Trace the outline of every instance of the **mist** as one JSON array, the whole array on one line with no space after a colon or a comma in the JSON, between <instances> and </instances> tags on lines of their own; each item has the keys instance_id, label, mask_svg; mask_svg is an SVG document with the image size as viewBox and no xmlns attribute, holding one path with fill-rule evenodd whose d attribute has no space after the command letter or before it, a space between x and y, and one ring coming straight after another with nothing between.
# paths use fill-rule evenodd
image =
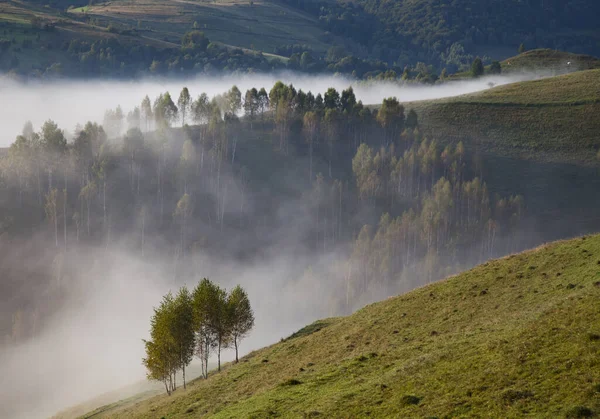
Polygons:
<instances>
[{"instance_id":1,"label":"mist","mask_svg":"<svg viewBox=\"0 0 600 419\"><path fill-rule=\"evenodd\" d=\"M252 87L270 89L276 81L280 80L287 84L292 83L296 88L323 94L330 86L340 91L350 86L355 90L356 97L366 105L381 103L384 98L395 96L402 102L445 98L490 89L489 83L500 85L543 77L539 74L529 73L507 76L488 76L473 80L450 82L438 85L401 85L390 82L365 82L352 80L342 76L321 75L313 76L285 72L279 74L247 75L214 77L204 76L188 79L166 79L156 78L137 81L105 81L101 80L75 81L62 80L45 82L32 81L24 83L0 77L0 95L4 104L0 117L2 128L0 135L0 147L6 147L12 143L28 119L37 127L50 118L66 131L73 131L76 124L89 121L102 123L105 110L113 109L119 104L126 112L139 105L146 94L152 99L167 91L176 98L183 87L187 86L193 98L204 92L210 97L223 93L235 85L243 92Z\"/></svg>"},{"instance_id":2,"label":"mist","mask_svg":"<svg viewBox=\"0 0 600 419\"><path fill-rule=\"evenodd\" d=\"M35 251L12 254L2 266L28 265L43 259L37 269L52 278L50 289L59 289L57 306L38 333L16 345L0 346L0 375L9 379L0 396L0 416L18 419L45 417L99 394L146 378L141 360L145 353L142 339L147 338L152 309L169 290L176 292L182 284L193 288L201 277L207 277L228 289L239 284L246 289L255 312L256 328L240 347L241 355L278 341L316 319L350 313L361 306L440 278L412 260L395 284L376 284L350 302L346 260L352 252L352 243L364 223L376 224L383 211L371 202L347 197L351 208L346 235L329 232L324 224L320 201L316 204L306 198L313 185L304 175L309 157L301 153L273 176L284 193L269 190L271 183L245 185L233 160L218 174L220 192L198 177L196 219L186 229L202 244L185 258L176 252L180 227L173 221L173 231L158 228L148 239L148 248L139 254L139 221L125 218L111 228L98 196L91 216L98 218L87 245L79 244L79 224L77 228L77 249L64 252L69 267L63 268L59 253L40 257L56 245L50 235L37 237L25 232L26 240L38 243ZM489 89L489 82L498 85L541 76L533 74L491 77L431 86L356 82L342 77L324 76L316 77L284 73L277 75L260 75L212 78L202 77L186 80L148 79L136 82L114 81L63 81L20 83L0 78L0 92L4 106L0 116L2 127L0 146L9 146L29 119L36 129L50 118L61 128L72 132L76 125L91 121L102 123L105 110L121 106L125 112L137 107L146 94L152 99L168 90L175 99L185 85L195 99L202 92L214 97L237 85L242 92L252 87L269 89L278 80L315 94L333 87L340 91L352 85L358 100L374 105L393 95L403 102L442 98ZM163 156L153 149L147 158L148 166L131 175L127 165L118 166L112 177L117 180L109 214L131 211L131 219L139 218L130 207L140 206L135 197L132 205L122 197L136 194L127 190L128 180L137 176L139 196L139 183L145 181L151 215L163 218L163 203L155 199L156 158L160 174L161 156L170 164L168 173L175 172L185 138L181 132L168 132L171 150ZM439 271L448 274L481 261L482 247L478 242L462 250L461 255ZM501 255L541 238L530 236L528 242L510 237L497 239L497 249L486 254ZM20 180L7 180L19 199L23 188L33 204L40 202L34 185ZM174 179L164 218L172 218L173 210L185 189ZM222 214L229 220L216 226L210 209L213 201L225 203L226 196L228 205ZM2 314L9 316L25 297L11 294L3 303ZM72 189L86 185L78 174L65 174L64 181ZM75 243L75 228L69 212L64 242ZM32 290L36 304L49 304L48 290ZM324 144L315 169L327 173L327 150ZM73 196L70 210L82 217L84 201ZM333 176L345 177L349 158L333 170ZM4 246L21 250L25 245L6 239ZM224 351L223 360L231 359L232 351ZM146 133L148 142L157 141L151 133ZM15 205L16 199L6 199L5 205ZM299 149L305 143L298 138ZM204 170L212 177L212 168Z\"/></svg>"},{"instance_id":3,"label":"mist","mask_svg":"<svg viewBox=\"0 0 600 419\"><path fill-rule=\"evenodd\" d=\"M49 417L61 410L99 395L145 379L145 370L141 362L144 352L142 338L148 338L149 321L153 308L169 290L174 291L186 282L174 280L169 265L157 256L151 259L141 259L122 248L108 255L96 249L87 249L85 258L95 258L99 265L91 268L82 283L70 283L69 287L72 291L68 300L40 335L1 354L0 359L0 374L11 384L4 388L0 397L0 417L22 419ZM289 281L303 262L282 251L275 259L251 265L243 265L212 258L204 258L198 262L204 273L222 286L229 288L239 284L246 288L255 311L256 326L250 336L241 343L241 355L275 342L312 321L330 315L324 302L314 298L319 285L315 283ZM225 351L222 356L224 362L233 359L233 351ZM193 288L196 283L190 282L188 286Z\"/></svg>"}]
</instances>

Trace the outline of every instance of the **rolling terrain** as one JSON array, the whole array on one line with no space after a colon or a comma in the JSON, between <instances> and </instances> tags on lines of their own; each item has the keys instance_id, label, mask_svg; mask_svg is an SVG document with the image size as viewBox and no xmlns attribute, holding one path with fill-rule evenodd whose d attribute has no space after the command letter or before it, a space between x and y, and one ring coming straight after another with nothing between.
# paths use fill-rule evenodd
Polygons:
<instances>
[{"instance_id":1,"label":"rolling terrain","mask_svg":"<svg viewBox=\"0 0 600 419\"><path fill-rule=\"evenodd\" d=\"M577 72L538 80L515 83L497 87L478 93L437 100L406 103L405 107L416 110L423 130L434 137L466 141L498 155L542 161L589 163L595 163L600 141L598 137L600 122L594 117L600 110L600 69Z\"/></svg>"},{"instance_id":2,"label":"rolling terrain","mask_svg":"<svg viewBox=\"0 0 600 419\"><path fill-rule=\"evenodd\" d=\"M467 416L520 417L590 417L599 412L600 374L600 308L597 303L600 293L600 235L549 244L527 252L488 262L460 275L366 307L348 317L324 319L308 326L278 343L247 355L237 365L229 364L222 373L191 383L187 391L179 390L170 397L162 395L103 414L100 409L94 417L224 417L445 417Z\"/></svg>"},{"instance_id":3,"label":"rolling terrain","mask_svg":"<svg viewBox=\"0 0 600 419\"><path fill-rule=\"evenodd\" d=\"M292 55L297 55L291 68L306 71L324 70L348 73L378 73L391 68L400 74L406 65L413 68L420 62L434 66L438 75L443 67L451 73L464 70L476 56L500 60L512 55L521 42L528 48L552 48L599 55L598 40L593 17L598 13L598 5L591 0L563 2L533 1L526 4L514 0L503 3L500 9L494 1L476 2L461 0L448 5L432 0L406 1L392 3L375 0L338 1L328 0L228 0L210 1L119 0L106 2L13 0L0 4L0 41L8 41L0 46L0 69L26 75L36 69L43 73L56 62L65 68L76 65L78 60L66 53L62 46L74 40L91 42L109 39L116 40L124 48L157 48L149 53L158 61L177 53L183 34L193 29L202 31L214 44L227 49L239 49L248 53L261 53L283 66ZM103 71L110 76L124 76L118 62ZM169 70L178 69L181 64L171 59ZM230 63L226 70L249 69ZM301 63L300 58L305 51L312 57ZM333 54L328 54L331 46L335 46Z\"/></svg>"}]
</instances>

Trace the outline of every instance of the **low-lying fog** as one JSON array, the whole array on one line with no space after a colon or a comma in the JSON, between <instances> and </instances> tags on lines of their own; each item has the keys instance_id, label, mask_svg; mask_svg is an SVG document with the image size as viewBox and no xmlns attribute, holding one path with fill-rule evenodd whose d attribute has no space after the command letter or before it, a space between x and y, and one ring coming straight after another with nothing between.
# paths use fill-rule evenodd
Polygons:
<instances>
[{"instance_id":1,"label":"low-lying fog","mask_svg":"<svg viewBox=\"0 0 600 419\"><path fill-rule=\"evenodd\" d=\"M532 73L512 76L491 76L469 81L451 82L435 86L415 85L403 86L387 82L364 83L350 80L341 76L309 76L290 73L263 75L248 75L233 77L226 76L217 78L202 76L191 79L149 79L138 81L64 81L20 83L0 77L0 96L2 100L0 147L8 147L21 131L24 123L29 119L37 129L48 119L54 120L62 129L72 132L76 124L90 121L102 123L105 110L115 108L119 105L127 112L140 104L145 95L149 95L152 100L165 91L169 91L175 102L183 86L187 86L193 98L204 92L210 97L227 91L235 84L243 92L252 87L270 89L276 81L280 80L287 84L291 83L297 88L315 93L323 93L330 87L335 87L339 91L353 85L357 99L362 100L364 104L376 104L388 97L395 96L402 102L443 98L481 91L489 88L489 82L498 85L541 77Z\"/></svg>"},{"instance_id":2,"label":"low-lying fog","mask_svg":"<svg viewBox=\"0 0 600 419\"><path fill-rule=\"evenodd\" d=\"M68 406L145 378L145 372L141 362L145 351L141 339L147 337L152 309L169 289L176 290L167 260L145 258L114 250L118 255L111 267L102 266L89 270L98 272L76 286L77 293L41 336L0 355L0 376L4 379L0 395L0 416L18 419L47 417ZM380 103L384 97L396 96L403 102L448 97L487 89L490 82L497 85L538 77L532 74L512 77L498 76L431 86L400 86L389 83L361 83L334 76L312 77L286 73L279 75L261 75L214 78L199 77L187 80L149 79L135 82L115 81L65 81L20 83L0 78L0 93L2 108L0 115L0 147L7 147L13 142L27 120L31 120L36 130L48 119L54 120L61 128L72 132L76 125L90 120L102 123L105 110L120 105L126 112L139 105L145 94L152 99L168 90L176 100L183 86L187 86L195 99L202 91L211 96L225 92L235 84L243 92L252 87L269 89L278 79L315 94L333 86L340 91L352 85L358 98L366 104ZM289 281L310 264L292 251L294 238L289 236L267 259L242 266L231 264L226 260L205 262L198 271L198 277L209 276L227 288L239 283L247 289L256 314L256 326L251 336L241 344L241 353L273 343L318 318L339 314L331 311L323 288L328 286L326 282L307 275L300 281ZM231 351L227 351L223 358L231 357Z\"/></svg>"},{"instance_id":3,"label":"low-lying fog","mask_svg":"<svg viewBox=\"0 0 600 419\"><path fill-rule=\"evenodd\" d=\"M0 418L29 419L49 417L70 406L145 379L145 370L141 362L144 352L142 338L148 338L149 322L153 306L157 306L164 294L171 289L174 293L180 284L173 281L169 266L157 257L143 260L121 249L111 256L114 260L110 267L98 267L98 274L85 278L85 283L74 287L79 290L40 336L5 353L0 355L0 374L7 384L0 393ZM239 283L246 287L255 312L255 327L250 336L241 342L241 355L275 342L316 319L333 315L327 309L326 301L319 300L319 287L324 285L305 280L296 283L288 280L302 262L283 251L274 258L260 263L241 266L223 261L200 261L206 275L228 289ZM222 355L223 361L233 360L233 351L225 350ZM188 283L188 288L193 288L196 283Z\"/></svg>"}]
</instances>

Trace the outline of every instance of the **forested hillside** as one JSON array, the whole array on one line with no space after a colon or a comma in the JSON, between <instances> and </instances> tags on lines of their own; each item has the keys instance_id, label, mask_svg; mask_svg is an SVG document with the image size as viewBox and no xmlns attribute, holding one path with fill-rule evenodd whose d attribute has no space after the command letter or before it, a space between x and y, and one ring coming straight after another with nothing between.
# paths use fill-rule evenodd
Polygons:
<instances>
[{"instance_id":1,"label":"forested hillside","mask_svg":"<svg viewBox=\"0 0 600 419\"><path fill-rule=\"evenodd\" d=\"M160 0L120 0L86 5L80 2L54 1L42 4L36 1L19 2L11 0L0 5L0 69L22 75L54 77L62 75L130 77L141 74L190 74L239 71L244 72L268 71L286 68L306 72L340 72L361 78L384 77L390 79L399 78L405 70L429 73L424 79L433 83L442 72L451 73L467 69L478 55L487 63L513 56L519 50L550 48L595 55L600 53L595 17L600 11L597 2L591 0L567 1L554 0L508 1L488 0L484 1L458 0L450 3L439 0L402 1L386 2L375 0L338 1L330 0L267 0L263 1L223 0L216 2L167 2ZM203 41L191 43L183 39L191 31L203 31Z\"/></svg>"},{"instance_id":2,"label":"forested hillside","mask_svg":"<svg viewBox=\"0 0 600 419\"><path fill-rule=\"evenodd\" d=\"M376 114L357 102L352 89L315 95L277 82L270 91L251 89L244 95L236 88L210 100L204 93L193 99L185 88L176 102L168 92L152 100L144 98L139 107L128 112L118 108L107 111L103 126L91 123L79 127L73 140L68 143L61 128L49 120L37 131L29 123L2 159L2 227L8 252L3 253L6 271L1 295L10 297L1 305L6 314L2 329L7 342L18 342L35 334L55 306L79 279L100 268L97 264L81 264L82 257L110 264L112 250L121 249L151 259L157 256L171 266L174 279L199 275L197 253L249 262L284 246L307 256L305 264L292 274L318 286L325 286L315 278L329 277L324 297L332 311L346 312L376 298L435 279L488 257L513 251L524 245L521 227L525 210L524 197L490 191L481 177L482 162L475 151L467 151L462 143L444 143L419 133L417 113L406 111L395 98L386 99ZM15 252L36 263L10 264ZM185 124L183 128L170 127L178 121ZM244 118L235 116L244 108Z\"/></svg>"},{"instance_id":3,"label":"forested hillside","mask_svg":"<svg viewBox=\"0 0 600 419\"><path fill-rule=\"evenodd\" d=\"M368 0L340 1L314 0L282 0L318 17L321 24L332 33L346 36L369 48L373 57L389 63L394 62L401 66L413 65L419 60L454 71L468 60L468 55L488 55L494 58L506 57L506 51L515 51L522 42L529 48L549 48L570 50L574 52L599 54L596 14L600 13L600 5L593 0L575 1L549 0L510 1L488 0L483 1L463 0L449 2L440 0L396 1Z\"/></svg>"}]
</instances>

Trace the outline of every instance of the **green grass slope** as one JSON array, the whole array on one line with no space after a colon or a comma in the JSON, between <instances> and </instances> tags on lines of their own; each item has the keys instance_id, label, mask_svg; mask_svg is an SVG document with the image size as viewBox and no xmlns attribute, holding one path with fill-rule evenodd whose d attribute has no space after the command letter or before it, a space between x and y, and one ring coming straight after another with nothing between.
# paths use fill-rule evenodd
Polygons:
<instances>
[{"instance_id":1,"label":"green grass slope","mask_svg":"<svg viewBox=\"0 0 600 419\"><path fill-rule=\"evenodd\" d=\"M550 49L534 49L506 59L500 62L503 74L516 74L530 72L539 72L546 75L550 74L555 75L600 68L600 59L590 55L578 54L562 51ZM450 80L458 80L471 78L471 71L464 71L450 75ZM490 70L490 65L485 67L485 73L488 74Z\"/></svg>"},{"instance_id":2,"label":"green grass slope","mask_svg":"<svg viewBox=\"0 0 600 419\"><path fill-rule=\"evenodd\" d=\"M171 396L162 395L97 417L185 418L190 417L240 418L295 417L440 417L587 417L600 413L600 248L600 235L555 243L524 253L489 262L457 276L366 307L350 316L323 320L308 326L281 342L248 355L237 365L230 365L207 380L198 380Z\"/></svg>"},{"instance_id":3,"label":"green grass slope","mask_svg":"<svg viewBox=\"0 0 600 419\"><path fill-rule=\"evenodd\" d=\"M549 49L535 49L504 60L501 64L504 73L530 71L542 71L565 72L580 71L600 68L600 59L589 55L576 54Z\"/></svg>"},{"instance_id":4,"label":"green grass slope","mask_svg":"<svg viewBox=\"0 0 600 419\"><path fill-rule=\"evenodd\" d=\"M462 140L500 156L514 157L546 161L588 163L595 162L597 150L600 146L600 119L596 117L600 112L600 69L577 72L539 80L522 82L496 87L482 92L445 99L407 103L406 108L416 109L422 130L433 136L450 140Z\"/></svg>"}]
</instances>

